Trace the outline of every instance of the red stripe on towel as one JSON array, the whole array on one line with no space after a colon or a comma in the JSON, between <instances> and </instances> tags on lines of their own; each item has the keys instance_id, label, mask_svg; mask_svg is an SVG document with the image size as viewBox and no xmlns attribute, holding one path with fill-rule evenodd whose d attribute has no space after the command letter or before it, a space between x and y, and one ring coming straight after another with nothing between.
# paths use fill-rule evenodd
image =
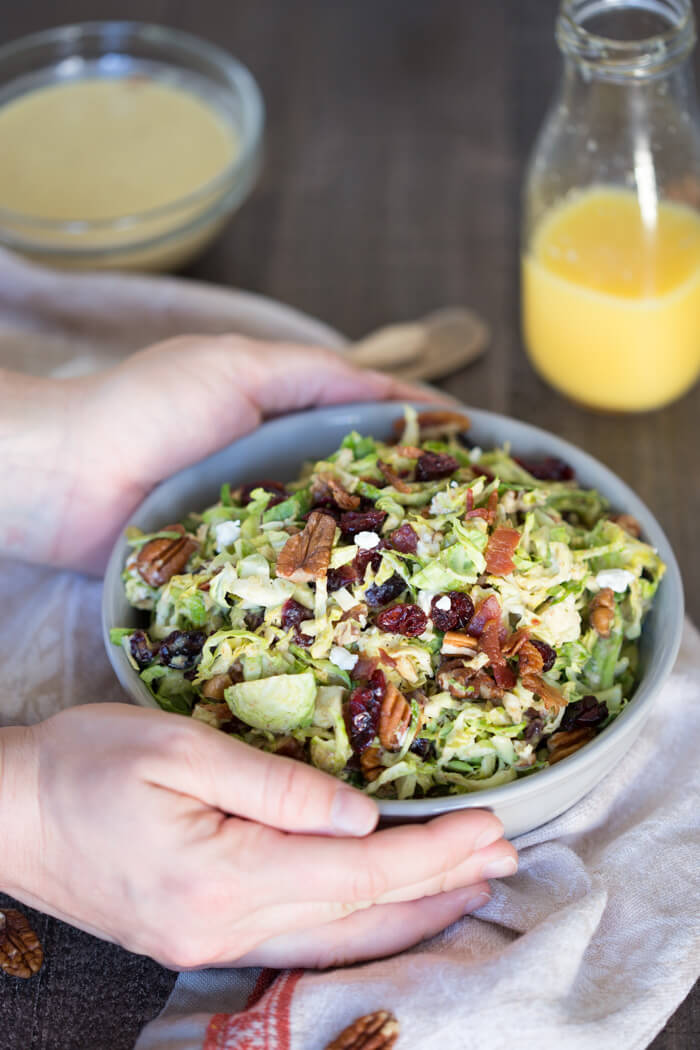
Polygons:
<instances>
[{"instance_id":1,"label":"red stripe on towel","mask_svg":"<svg viewBox=\"0 0 700 1050\"><path fill-rule=\"evenodd\" d=\"M302 970L284 972L264 992L263 979L269 982L269 971L263 971L249 999L254 1003L244 1011L236 1014L216 1014L212 1016L205 1037L202 1050L290 1050L290 1009L294 990L302 974Z\"/></svg>"}]
</instances>

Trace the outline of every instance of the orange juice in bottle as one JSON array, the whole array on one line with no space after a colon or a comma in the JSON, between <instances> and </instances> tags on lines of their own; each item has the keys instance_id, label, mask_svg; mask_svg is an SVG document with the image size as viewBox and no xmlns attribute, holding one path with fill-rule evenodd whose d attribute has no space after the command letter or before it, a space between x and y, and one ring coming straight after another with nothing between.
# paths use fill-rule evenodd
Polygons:
<instances>
[{"instance_id":1,"label":"orange juice in bottle","mask_svg":"<svg viewBox=\"0 0 700 1050\"><path fill-rule=\"evenodd\" d=\"M700 214L686 205L660 202L651 229L645 225L638 198L632 191L603 186L587 190L556 206L543 216L532 237L529 251L523 260L523 333L533 364L545 379L575 400L603 409L627 411L652 409L673 400L691 386L700 372Z\"/></svg>"},{"instance_id":2,"label":"orange juice in bottle","mask_svg":"<svg viewBox=\"0 0 700 1050\"><path fill-rule=\"evenodd\" d=\"M536 143L526 180L522 272L523 339L534 366L548 382L574 400L597 409L628 412L659 408L688 391L700 373L700 125L689 58L696 38L691 0L622 0L611 6L583 0L563 0L557 24L557 39L565 59L561 87Z\"/></svg>"}]
</instances>

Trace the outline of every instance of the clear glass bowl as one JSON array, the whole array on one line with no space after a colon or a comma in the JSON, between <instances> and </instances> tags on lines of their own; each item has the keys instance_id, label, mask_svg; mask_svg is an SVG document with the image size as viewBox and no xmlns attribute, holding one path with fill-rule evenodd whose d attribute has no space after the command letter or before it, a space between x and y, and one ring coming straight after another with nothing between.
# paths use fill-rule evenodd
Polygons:
<instances>
[{"instance_id":1,"label":"clear glass bowl","mask_svg":"<svg viewBox=\"0 0 700 1050\"><path fill-rule=\"evenodd\" d=\"M92 76L119 77L147 76L191 91L216 110L218 116L229 123L238 140L238 151L226 168L195 192L162 206L135 214L115 216L105 220L46 220L0 208L0 244L46 264L63 267L162 270L175 269L193 258L210 242L251 191L260 170L265 109L257 83L248 70L226 52L191 35L160 26L130 22L93 22L55 28L26 37L0 48L0 107L31 90Z\"/></svg>"}]
</instances>

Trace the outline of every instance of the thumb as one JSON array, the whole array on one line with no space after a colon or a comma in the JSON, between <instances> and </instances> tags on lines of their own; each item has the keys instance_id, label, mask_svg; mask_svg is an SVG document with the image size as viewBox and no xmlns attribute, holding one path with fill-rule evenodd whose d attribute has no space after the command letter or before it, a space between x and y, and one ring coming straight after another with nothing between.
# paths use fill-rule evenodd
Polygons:
<instances>
[{"instance_id":1,"label":"thumb","mask_svg":"<svg viewBox=\"0 0 700 1050\"><path fill-rule=\"evenodd\" d=\"M176 732L169 725L167 742L156 750L156 779L161 786L189 795L226 813L262 823L288 832L350 836L365 836L375 828L378 818L377 803L361 792L344 784L335 778L299 761L257 750L199 722L182 718Z\"/></svg>"}]
</instances>

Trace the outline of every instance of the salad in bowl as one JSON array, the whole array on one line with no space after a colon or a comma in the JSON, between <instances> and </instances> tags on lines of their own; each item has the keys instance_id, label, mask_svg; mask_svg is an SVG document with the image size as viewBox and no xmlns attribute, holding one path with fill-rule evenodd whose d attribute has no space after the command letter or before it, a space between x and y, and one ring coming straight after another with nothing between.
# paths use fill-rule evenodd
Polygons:
<instances>
[{"instance_id":1,"label":"salad in bowl","mask_svg":"<svg viewBox=\"0 0 700 1050\"><path fill-rule=\"evenodd\" d=\"M507 447L480 449L468 441L469 420L459 412L406 410L389 442L351 431L332 454L306 465L297 480L285 483L275 478L236 487L224 483L217 503L152 532L128 531L129 552L121 577L129 604L143 613L142 627L112 627L111 636L160 707L201 720L253 746L306 761L382 799L406 800L470 793L525 778L581 749L622 712L637 685L640 632L666 567L629 514L613 512L599 492L579 486L571 468L559 458L525 459Z\"/></svg>"}]
</instances>

